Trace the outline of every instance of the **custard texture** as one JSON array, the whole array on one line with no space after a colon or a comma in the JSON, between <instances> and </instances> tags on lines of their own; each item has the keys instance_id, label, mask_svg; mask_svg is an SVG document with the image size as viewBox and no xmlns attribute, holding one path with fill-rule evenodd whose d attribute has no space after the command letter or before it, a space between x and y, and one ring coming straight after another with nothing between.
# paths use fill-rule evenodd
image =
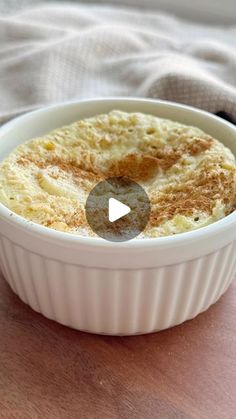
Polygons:
<instances>
[{"instance_id":1,"label":"custard texture","mask_svg":"<svg viewBox=\"0 0 236 419\"><path fill-rule=\"evenodd\" d=\"M147 191L151 204L151 213L149 223L140 237L161 237L193 230L210 224L226 216L235 209L236 197L236 174L235 159L231 151L220 142L195 127L141 113L130 113L114 110L109 113L85 119L55 130L49 134L31 140L14 149L0 165L0 202L14 212L30 221L61 231L84 236L95 236L86 220L85 203L91 189L100 181L110 177L127 177L137 182Z\"/></svg>"}]
</instances>

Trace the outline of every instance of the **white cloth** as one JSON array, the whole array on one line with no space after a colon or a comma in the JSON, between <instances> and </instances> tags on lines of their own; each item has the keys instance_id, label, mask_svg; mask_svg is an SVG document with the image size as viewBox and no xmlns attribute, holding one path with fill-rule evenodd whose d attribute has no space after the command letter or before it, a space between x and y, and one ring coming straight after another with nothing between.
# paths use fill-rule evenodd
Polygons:
<instances>
[{"instance_id":1,"label":"white cloth","mask_svg":"<svg viewBox=\"0 0 236 419\"><path fill-rule=\"evenodd\" d=\"M12 15L0 15L0 123L22 112L52 103L79 98L103 96L136 96L166 99L193 105L215 113L221 111L227 112L236 120L236 26L211 26L189 23L167 14L136 9L114 8L110 6L75 5L75 4L43 4L35 8L27 8Z\"/></svg>"}]
</instances>

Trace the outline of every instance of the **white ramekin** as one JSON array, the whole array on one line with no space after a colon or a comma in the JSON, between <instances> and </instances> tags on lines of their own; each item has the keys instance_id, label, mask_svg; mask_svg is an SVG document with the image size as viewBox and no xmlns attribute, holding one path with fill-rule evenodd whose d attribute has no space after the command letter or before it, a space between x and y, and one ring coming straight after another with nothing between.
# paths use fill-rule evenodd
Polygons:
<instances>
[{"instance_id":1,"label":"white ramekin","mask_svg":"<svg viewBox=\"0 0 236 419\"><path fill-rule=\"evenodd\" d=\"M236 260L236 212L213 224L198 230L170 237L151 239L134 240L122 243L111 243L101 239L79 237L46 228L28 221L16 215L0 204L0 264L3 274L15 293L35 310L49 318L77 329L97 333L120 335L126 335L151 332L171 327L194 317L215 302L225 292L233 278ZM236 127L225 121L210 114L190 107L164 101L121 98L91 100L61 104L27 114L12 121L0 128L0 160L21 142L82 118L116 109L127 111L139 111L197 126L219 139L236 154Z\"/></svg>"}]
</instances>

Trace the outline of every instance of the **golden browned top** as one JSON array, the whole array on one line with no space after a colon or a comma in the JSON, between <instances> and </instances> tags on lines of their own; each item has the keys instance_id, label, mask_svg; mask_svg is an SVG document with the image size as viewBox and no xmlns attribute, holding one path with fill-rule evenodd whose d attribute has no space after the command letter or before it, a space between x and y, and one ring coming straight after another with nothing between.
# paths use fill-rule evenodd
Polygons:
<instances>
[{"instance_id":1,"label":"golden browned top","mask_svg":"<svg viewBox=\"0 0 236 419\"><path fill-rule=\"evenodd\" d=\"M142 235L152 237L178 233L206 225L228 214L234 210L236 199L236 181L235 160L231 152L222 144L197 128L162 119L150 115L113 111L108 114L82 120L71 125L54 131L46 136L35 139L18 147L0 166L0 177L1 183L0 200L11 209L24 217L49 227L80 234L93 235L86 221L84 206L88 194L96 183L108 177L126 176L140 183L148 193L151 203L151 213L150 222Z\"/></svg>"}]
</instances>

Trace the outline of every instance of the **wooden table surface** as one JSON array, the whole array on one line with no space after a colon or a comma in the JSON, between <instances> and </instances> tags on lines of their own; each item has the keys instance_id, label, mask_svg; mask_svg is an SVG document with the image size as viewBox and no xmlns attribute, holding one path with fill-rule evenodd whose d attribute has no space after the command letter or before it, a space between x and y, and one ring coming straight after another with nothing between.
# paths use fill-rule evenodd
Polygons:
<instances>
[{"instance_id":1,"label":"wooden table surface","mask_svg":"<svg viewBox=\"0 0 236 419\"><path fill-rule=\"evenodd\" d=\"M130 337L109 337L92 335L75 331L57 324L35 313L15 296L1 277L0 282L0 418L9 419L90 419L179 418L232 419L236 417L236 280L225 295L214 307L195 319L173 329L150 335Z\"/></svg>"}]
</instances>

